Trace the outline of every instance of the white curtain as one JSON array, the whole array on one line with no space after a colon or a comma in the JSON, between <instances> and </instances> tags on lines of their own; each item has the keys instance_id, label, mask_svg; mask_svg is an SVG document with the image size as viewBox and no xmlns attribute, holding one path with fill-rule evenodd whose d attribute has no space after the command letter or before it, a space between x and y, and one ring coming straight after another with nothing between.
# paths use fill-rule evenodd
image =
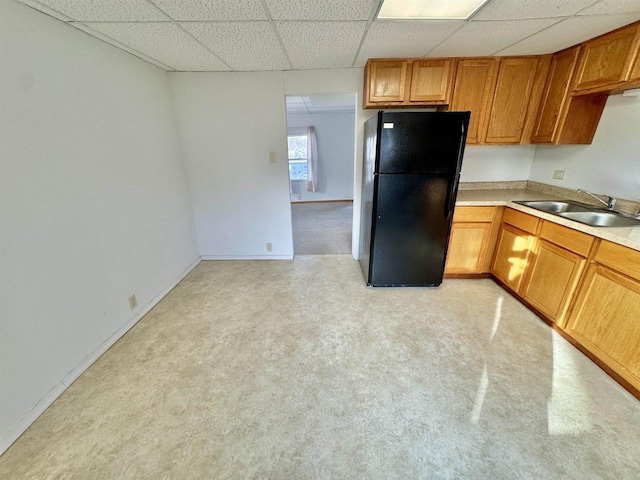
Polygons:
<instances>
[{"instance_id":1,"label":"white curtain","mask_svg":"<svg viewBox=\"0 0 640 480\"><path fill-rule=\"evenodd\" d=\"M308 185L307 190L311 192L318 192L318 162L317 145L315 129L312 127L307 127L307 155Z\"/></svg>"}]
</instances>

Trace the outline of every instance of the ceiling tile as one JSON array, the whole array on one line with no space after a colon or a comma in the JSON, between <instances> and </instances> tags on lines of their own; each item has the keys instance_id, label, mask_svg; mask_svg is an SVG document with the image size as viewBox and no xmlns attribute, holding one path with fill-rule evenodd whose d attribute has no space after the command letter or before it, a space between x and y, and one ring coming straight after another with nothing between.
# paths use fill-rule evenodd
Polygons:
<instances>
[{"instance_id":1,"label":"ceiling tile","mask_svg":"<svg viewBox=\"0 0 640 480\"><path fill-rule=\"evenodd\" d=\"M559 21L561 19L536 19L534 20L497 21L480 21L468 22L442 43L429 52L427 56L447 57L452 56L480 56L491 55Z\"/></svg>"},{"instance_id":2,"label":"ceiling tile","mask_svg":"<svg viewBox=\"0 0 640 480\"><path fill-rule=\"evenodd\" d=\"M230 20L267 20L268 18L260 0L204 0L192 1L160 0L150 0L175 20L209 21Z\"/></svg>"},{"instance_id":3,"label":"ceiling tile","mask_svg":"<svg viewBox=\"0 0 640 480\"><path fill-rule=\"evenodd\" d=\"M640 13L633 15L621 15L590 17L584 16L572 17L550 27L499 52L498 55L516 55L552 53L577 44L640 19Z\"/></svg>"},{"instance_id":4,"label":"ceiling tile","mask_svg":"<svg viewBox=\"0 0 640 480\"><path fill-rule=\"evenodd\" d=\"M170 71L174 70L173 68L163 64L154 59L120 43L90 27L82 23L72 22L70 25L94 37L133 55L157 66L165 70Z\"/></svg>"},{"instance_id":5,"label":"ceiling tile","mask_svg":"<svg viewBox=\"0 0 640 480\"><path fill-rule=\"evenodd\" d=\"M294 69L337 68L351 67L365 28L366 22L277 22L276 25Z\"/></svg>"},{"instance_id":6,"label":"ceiling tile","mask_svg":"<svg viewBox=\"0 0 640 480\"><path fill-rule=\"evenodd\" d=\"M137 23L87 23L88 26L135 50L175 69L181 71L227 71L231 69L188 34L181 30L177 24L171 23Z\"/></svg>"},{"instance_id":7,"label":"ceiling tile","mask_svg":"<svg viewBox=\"0 0 640 480\"><path fill-rule=\"evenodd\" d=\"M49 15L59 20L67 21L72 19L63 14L51 8L36 0L18 0L22 3Z\"/></svg>"},{"instance_id":8,"label":"ceiling tile","mask_svg":"<svg viewBox=\"0 0 640 480\"><path fill-rule=\"evenodd\" d=\"M492 0L481 10L471 20L501 20L524 19L559 17L571 16L580 10L594 3L595 0Z\"/></svg>"},{"instance_id":9,"label":"ceiling tile","mask_svg":"<svg viewBox=\"0 0 640 480\"><path fill-rule=\"evenodd\" d=\"M371 25L367 33L356 63L357 66L363 66L369 58L417 57L425 54L466 22L460 21L438 22L421 22L397 21L393 22L375 21Z\"/></svg>"},{"instance_id":10,"label":"ceiling tile","mask_svg":"<svg viewBox=\"0 0 640 480\"><path fill-rule=\"evenodd\" d=\"M285 54L282 49L278 38L269 22L244 22L210 23L189 22L181 24L184 28L212 50L234 70L252 71L259 70L283 70L291 68Z\"/></svg>"},{"instance_id":11,"label":"ceiling tile","mask_svg":"<svg viewBox=\"0 0 640 480\"><path fill-rule=\"evenodd\" d=\"M271 15L274 20L360 20L369 20L374 4L378 4L378 0L326 0L322 1L314 0L264 0Z\"/></svg>"},{"instance_id":12,"label":"ceiling tile","mask_svg":"<svg viewBox=\"0 0 640 480\"><path fill-rule=\"evenodd\" d=\"M579 15L601 15L612 14L635 13L640 13L640 1L636 0L601 0L594 5L579 12Z\"/></svg>"},{"instance_id":13,"label":"ceiling tile","mask_svg":"<svg viewBox=\"0 0 640 480\"><path fill-rule=\"evenodd\" d=\"M42 4L62 13L72 19L79 21L164 21L168 20L164 14L151 4L145 0L37 0Z\"/></svg>"}]
</instances>

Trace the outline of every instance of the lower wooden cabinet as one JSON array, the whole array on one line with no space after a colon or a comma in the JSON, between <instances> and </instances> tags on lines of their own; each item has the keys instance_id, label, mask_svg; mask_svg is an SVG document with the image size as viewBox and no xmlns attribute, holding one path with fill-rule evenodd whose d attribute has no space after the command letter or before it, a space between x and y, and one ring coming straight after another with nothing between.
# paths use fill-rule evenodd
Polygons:
<instances>
[{"instance_id":1,"label":"lower wooden cabinet","mask_svg":"<svg viewBox=\"0 0 640 480\"><path fill-rule=\"evenodd\" d=\"M586 264L587 257L595 239L589 235L544 220L540 231L539 238L526 271L520 294L526 301L556 324L563 325L570 302L573 297Z\"/></svg>"},{"instance_id":2,"label":"lower wooden cabinet","mask_svg":"<svg viewBox=\"0 0 640 480\"><path fill-rule=\"evenodd\" d=\"M538 218L508 208L504 210L503 220L498 237L492 268L492 274L515 292L519 291L529 261L535 244L535 234L538 223Z\"/></svg>"},{"instance_id":3,"label":"lower wooden cabinet","mask_svg":"<svg viewBox=\"0 0 640 480\"><path fill-rule=\"evenodd\" d=\"M633 386L640 391L640 270L640 252L603 241L587 271L566 328L567 333Z\"/></svg>"},{"instance_id":4,"label":"lower wooden cabinet","mask_svg":"<svg viewBox=\"0 0 640 480\"><path fill-rule=\"evenodd\" d=\"M456 207L445 266L445 274L470 275L488 273L496 239L497 231L502 213L503 207L484 206Z\"/></svg>"},{"instance_id":5,"label":"lower wooden cabinet","mask_svg":"<svg viewBox=\"0 0 640 480\"><path fill-rule=\"evenodd\" d=\"M522 297L542 313L557 323L562 323L571 297L574 292L586 262L586 258L541 239L538 244L521 293Z\"/></svg>"}]
</instances>

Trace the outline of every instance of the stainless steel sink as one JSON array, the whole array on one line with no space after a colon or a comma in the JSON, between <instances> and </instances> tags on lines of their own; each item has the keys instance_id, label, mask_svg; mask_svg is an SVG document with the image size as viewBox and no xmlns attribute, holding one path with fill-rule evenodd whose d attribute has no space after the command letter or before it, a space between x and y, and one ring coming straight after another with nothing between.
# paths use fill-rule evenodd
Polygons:
<instances>
[{"instance_id":1,"label":"stainless steel sink","mask_svg":"<svg viewBox=\"0 0 640 480\"><path fill-rule=\"evenodd\" d=\"M616 212L603 209L589 205L571 201L516 201L516 203L572 220L592 226L615 227L640 226L640 219Z\"/></svg>"},{"instance_id":2,"label":"stainless steel sink","mask_svg":"<svg viewBox=\"0 0 640 480\"><path fill-rule=\"evenodd\" d=\"M588 225L595 226L623 227L624 226L640 226L640 219L630 217L614 212L567 212L560 214L563 217L583 223Z\"/></svg>"},{"instance_id":3,"label":"stainless steel sink","mask_svg":"<svg viewBox=\"0 0 640 480\"><path fill-rule=\"evenodd\" d=\"M589 212L594 210L594 207L576 202L566 201L517 201L517 203L539 210L550 213L575 212Z\"/></svg>"}]
</instances>

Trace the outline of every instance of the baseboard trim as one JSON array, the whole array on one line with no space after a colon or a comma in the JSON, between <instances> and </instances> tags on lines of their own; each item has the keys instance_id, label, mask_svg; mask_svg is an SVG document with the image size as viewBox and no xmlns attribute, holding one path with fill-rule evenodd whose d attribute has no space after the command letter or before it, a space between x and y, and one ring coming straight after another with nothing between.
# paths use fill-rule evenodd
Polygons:
<instances>
[{"instance_id":1,"label":"baseboard trim","mask_svg":"<svg viewBox=\"0 0 640 480\"><path fill-rule=\"evenodd\" d=\"M204 261L211 261L240 260L292 260L294 255L241 255L235 256L231 255L213 256L204 255L200 257Z\"/></svg>"},{"instance_id":2,"label":"baseboard trim","mask_svg":"<svg viewBox=\"0 0 640 480\"><path fill-rule=\"evenodd\" d=\"M292 204L304 204L325 203L353 203L353 199L337 199L335 200L318 200L296 201L291 201Z\"/></svg>"},{"instance_id":3,"label":"baseboard trim","mask_svg":"<svg viewBox=\"0 0 640 480\"><path fill-rule=\"evenodd\" d=\"M67 388L101 356L123 336L181 281L202 261L202 257L197 257L169 286L164 289L145 305L135 316L130 319L107 339L92 353L69 373L29 410L0 440L0 456L4 453Z\"/></svg>"}]
</instances>

